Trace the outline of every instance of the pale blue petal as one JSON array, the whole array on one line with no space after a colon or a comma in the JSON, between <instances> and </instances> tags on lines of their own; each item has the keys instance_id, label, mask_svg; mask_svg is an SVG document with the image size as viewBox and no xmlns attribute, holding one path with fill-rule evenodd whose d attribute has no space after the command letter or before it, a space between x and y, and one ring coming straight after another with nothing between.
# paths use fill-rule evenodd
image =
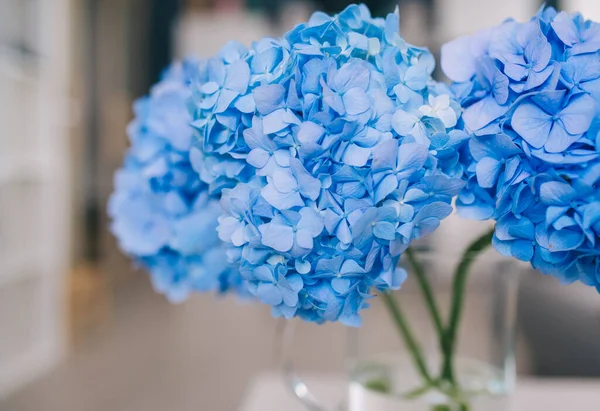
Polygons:
<instances>
[{"instance_id":1,"label":"pale blue petal","mask_svg":"<svg viewBox=\"0 0 600 411\"><path fill-rule=\"evenodd\" d=\"M404 196L404 201L409 202L416 202L423 201L429 198L429 194L424 192L424 191L417 188L412 188L408 189Z\"/></svg>"},{"instance_id":2,"label":"pale blue petal","mask_svg":"<svg viewBox=\"0 0 600 411\"><path fill-rule=\"evenodd\" d=\"M335 234L342 244L350 244L352 241L352 237L348 223L346 220L342 220L337 227Z\"/></svg>"},{"instance_id":3,"label":"pale blue petal","mask_svg":"<svg viewBox=\"0 0 600 411\"><path fill-rule=\"evenodd\" d=\"M512 128L528 143L535 148L542 148L548 139L549 134L552 128L552 122L551 117L535 104L525 103L518 106L513 115L511 122Z\"/></svg>"},{"instance_id":4,"label":"pale blue petal","mask_svg":"<svg viewBox=\"0 0 600 411\"><path fill-rule=\"evenodd\" d=\"M549 206L546 211L546 227L552 224L567 212L570 208L570 206ZM547 204L548 204L548 201L542 200Z\"/></svg>"},{"instance_id":5,"label":"pale blue petal","mask_svg":"<svg viewBox=\"0 0 600 411\"><path fill-rule=\"evenodd\" d=\"M261 168L265 167L270 158L269 153L262 149L258 148L251 150L246 160L252 166L257 168Z\"/></svg>"},{"instance_id":6,"label":"pale blue petal","mask_svg":"<svg viewBox=\"0 0 600 411\"><path fill-rule=\"evenodd\" d=\"M346 149L342 158L342 161L348 165L352 166L361 167L365 166L370 156L371 152L371 148L364 148L359 146L355 144L350 144Z\"/></svg>"},{"instance_id":7,"label":"pale blue petal","mask_svg":"<svg viewBox=\"0 0 600 411\"><path fill-rule=\"evenodd\" d=\"M570 15L566 12L562 11L555 17L551 24L552 27L559 38L568 46L570 46L579 42L579 36L578 31Z\"/></svg>"},{"instance_id":8,"label":"pale blue petal","mask_svg":"<svg viewBox=\"0 0 600 411\"><path fill-rule=\"evenodd\" d=\"M513 241L510 245L510 255L522 261L529 262L533 257L534 253L534 249L533 245L531 241L522 240Z\"/></svg>"},{"instance_id":9,"label":"pale blue petal","mask_svg":"<svg viewBox=\"0 0 600 411\"><path fill-rule=\"evenodd\" d=\"M237 218L229 216L226 216L219 219L218 234L219 238L223 241L230 242L233 234L239 227L245 224Z\"/></svg>"},{"instance_id":10,"label":"pale blue petal","mask_svg":"<svg viewBox=\"0 0 600 411\"><path fill-rule=\"evenodd\" d=\"M297 181L297 185L300 192L303 196L312 200L316 200L319 196L321 188L321 183L319 179L315 178L307 171L299 160L293 157L290 161L290 166L294 176Z\"/></svg>"},{"instance_id":11,"label":"pale blue petal","mask_svg":"<svg viewBox=\"0 0 600 411\"><path fill-rule=\"evenodd\" d=\"M363 113L367 111L371 106L371 102L368 96L364 90L356 87L351 89L343 95L342 100L347 113L347 114L352 115L358 115Z\"/></svg>"},{"instance_id":12,"label":"pale blue petal","mask_svg":"<svg viewBox=\"0 0 600 411\"><path fill-rule=\"evenodd\" d=\"M255 268L252 273L253 276L256 280L264 282L274 282L275 278L272 271L267 266L263 265L262 265Z\"/></svg>"},{"instance_id":13,"label":"pale blue petal","mask_svg":"<svg viewBox=\"0 0 600 411\"><path fill-rule=\"evenodd\" d=\"M553 252L566 251L575 249L581 245L584 241L585 237L583 233L579 231L575 231L564 229L565 230L555 231L550 234L549 241L549 247Z\"/></svg>"},{"instance_id":14,"label":"pale blue petal","mask_svg":"<svg viewBox=\"0 0 600 411\"><path fill-rule=\"evenodd\" d=\"M259 229L261 233L261 240L262 244L281 252L285 252L290 251L293 245L294 237L293 227L270 223L259 226Z\"/></svg>"},{"instance_id":15,"label":"pale blue petal","mask_svg":"<svg viewBox=\"0 0 600 411\"><path fill-rule=\"evenodd\" d=\"M461 203L457 204L457 209L458 215L462 218L476 220L481 221L490 219L493 215L495 210L493 205L489 204L481 203L477 202L469 205Z\"/></svg>"},{"instance_id":16,"label":"pale blue petal","mask_svg":"<svg viewBox=\"0 0 600 411\"><path fill-rule=\"evenodd\" d=\"M489 188L493 187L496 182L502 166L501 162L497 160L490 157L485 157L478 162L476 167L477 179L479 185L485 188Z\"/></svg>"},{"instance_id":17,"label":"pale blue petal","mask_svg":"<svg viewBox=\"0 0 600 411\"><path fill-rule=\"evenodd\" d=\"M419 221L418 226L419 227L415 226L415 228L418 228L419 238L425 236L429 235L435 231L440 225L440 220L436 217L432 217L430 218L425 218Z\"/></svg>"},{"instance_id":18,"label":"pale blue petal","mask_svg":"<svg viewBox=\"0 0 600 411\"><path fill-rule=\"evenodd\" d=\"M240 112L249 114L254 112L256 107L254 99L252 95L249 94L247 95L242 96L235 101L234 105Z\"/></svg>"},{"instance_id":19,"label":"pale blue petal","mask_svg":"<svg viewBox=\"0 0 600 411\"><path fill-rule=\"evenodd\" d=\"M256 106L256 110L262 115L266 115L284 107L284 102L286 91L282 85L278 84L271 84L269 85L259 86L253 90L253 95Z\"/></svg>"},{"instance_id":20,"label":"pale blue petal","mask_svg":"<svg viewBox=\"0 0 600 411\"><path fill-rule=\"evenodd\" d=\"M326 132L325 128L311 121L306 121L301 124L299 128L298 135L298 140L304 144L309 143L314 144L318 144L321 138Z\"/></svg>"},{"instance_id":21,"label":"pale blue petal","mask_svg":"<svg viewBox=\"0 0 600 411\"><path fill-rule=\"evenodd\" d=\"M415 126L415 124L419 121L419 117L415 115L400 109L397 109L392 118L392 126L394 130L398 135L402 136L406 136L410 134Z\"/></svg>"},{"instance_id":22,"label":"pale blue petal","mask_svg":"<svg viewBox=\"0 0 600 411\"><path fill-rule=\"evenodd\" d=\"M407 143L400 146L398 150L397 170L401 172L398 173L398 178L400 179L408 177L416 171L422 168L426 161L428 156L428 147L417 143Z\"/></svg>"},{"instance_id":23,"label":"pale blue petal","mask_svg":"<svg viewBox=\"0 0 600 411\"><path fill-rule=\"evenodd\" d=\"M335 278L331 280L331 285L334 291L342 295L346 294L349 290L352 283L349 279L341 278Z\"/></svg>"},{"instance_id":24,"label":"pale blue petal","mask_svg":"<svg viewBox=\"0 0 600 411\"><path fill-rule=\"evenodd\" d=\"M297 229L295 241L296 239L296 244L300 247L304 249L308 249L309 250L313 248L313 239L314 237L312 236L310 231L306 229Z\"/></svg>"},{"instance_id":25,"label":"pale blue petal","mask_svg":"<svg viewBox=\"0 0 600 411\"><path fill-rule=\"evenodd\" d=\"M441 48L441 66L444 73L452 80L458 82L464 82L469 80L477 73L477 61L471 50L471 37L467 36L463 36L444 44Z\"/></svg>"},{"instance_id":26,"label":"pale blue petal","mask_svg":"<svg viewBox=\"0 0 600 411\"><path fill-rule=\"evenodd\" d=\"M569 185L570 184L555 181L551 181L542 184L540 188L540 196L543 203L550 205L564 205L568 204L571 200L575 198L577 194L574 188Z\"/></svg>"},{"instance_id":27,"label":"pale blue petal","mask_svg":"<svg viewBox=\"0 0 600 411\"><path fill-rule=\"evenodd\" d=\"M395 225L389 222L377 222L373 228L373 234L377 237L381 239L390 241L395 239L395 229L396 229Z\"/></svg>"},{"instance_id":28,"label":"pale blue petal","mask_svg":"<svg viewBox=\"0 0 600 411\"><path fill-rule=\"evenodd\" d=\"M298 303L298 292L295 288L299 286L300 290L302 287L302 278L298 275L291 275L284 280L280 282L279 290L280 290L283 300L284 304L291 307L295 307Z\"/></svg>"},{"instance_id":29,"label":"pale blue petal","mask_svg":"<svg viewBox=\"0 0 600 411\"><path fill-rule=\"evenodd\" d=\"M308 274L311 270L311 266L310 262L297 259L295 262L295 267L296 271L300 274Z\"/></svg>"},{"instance_id":30,"label":"pale blue petal","mask_svg":"<svg viewBox=\"0 0 600 411\"><path fill-rule=\"evenodd\" d=\"M280 210L286 210L296 206L302 206L304 203L301 198L299 193L295 191L288 193L280 193L271 182L261 190L261 194L264 199L270 204L274 207Z\"/></svg>"},{"instance_id":31,"label":"pale blue petal","mask_svg":"<svg viewBox=\"0 0 600 411\"><path fill-rule=\"evenodd\" d=\"M294 177L289 169L276 168L272 175L272 182L275 188L281 193L289 193L294 191L298 191L298 185L297 181Z\"/></svg>"},{"instance_id":32,"label":"pale blue petal","mask_svg":"<svg viewBox=\"0 0 600 411\"><path fill-rule=\"evenodd\" d=\"M248 87L249 82L250 78L250 69L246 61L241 60L237 60L228 67L225 81L224 86L227 89L235 91L241 94L245 93Z\"/></svg>"},{"instance_id":33,"label":"pale blue petal","mask_svg":"<svg viewBox=\"0 0 600 411\"><path fill-rule=\"evenodd\" d=\"M260 300L262 302L269 305L278 305L282 303L283 299L281 291L274 284L270 283L259 283L256 289L256 295Z\"/></svg>"},{"instance_id":34,"label":"pale blue petal","mask_svg":"<svg viewBox=\"0 0 600 411\"><path fill-rule=\"evenodd\" d=\"M394 169L397 165L398 145L398 141L394 139L390 139L392 140L387 140L380 143L373 149L373 158L372 167L373 171L388 170Z\"/></svg>"},{"instance_id":35,"label":"pale blue petal","mask_svg":"<svg viewBox=\"0 0 600 411\"><path fill-rule=\"evenodd\" d=\"M321 234L324 228L323 220L317 212L310 208L304 207L299 211L301 218L298 224L298 229L306 230L310 233L312 237L316 237Z\"/></svg>"},{"instance_id":36,"label":"pale blue petal","mask_svg":"<svg viewBox=\"0 0 600 411\"><path fill-rule=\"evenodd\" d=\"M493 96L489 96L470 106L465 109L462 117L468 130L475 132L483 128L506 113L510 107L506 106L502 106L498 104Z\"/></svg>"},{"instance_id":37,"label":"pale blue petal","mask_svg":"<svg viewBox=\"0 0 600 411\"><path fill-rule=\"evenodd\" d=\"M532 241L535 237L535 229L533 223L529 219L525 218L519 218L515 223L508 227L508 232L511 237L526 239Z\"/></svg>"},{"instance_id":38,"label":"pale blue petal","mask_svg":"<svg viewBox=\"0 0 600 411\"><path fill-rule=\"evenodd\" d=\"M377 203L383 200L390 194L398 187L398 179L392 174L388 174L380 181L375 190L375 202Z\"/></svg>"},{"instance_id":39,"label":"pale blue petal","mask_svg":"<svg viewBox=\"0 0 600 411\"><path fill-rule=\"evenodd\" d=\"M600 219L600 202L596 202L598 201L592 203L585 208L583 222L584 228L588 229L597 223Z\"/></svg>"},{"instance_id":40,"label":"pale blue petal","mask_svg":"<svg viewBox=\"0 0 600 411\"><path fill-rule=\"evenodd\" d=\"M453 209L451 205L441 202L434 202L424 206L417 214L414 221L420 221L426 218L434 217L441 220L445 218L451 214Z\"/></svg>"},{"instance_id":41,"label":"pale blue petal","mask_svg":"<svg viewBox=\"0 0 600 411\"><path fill-rule=\"evenodd\" d=\"M597 109L596 104L593 98L585 94L581 96L573 98L565 109L560 112L560 119L564 125L565 129L572 135L581 134L588 131L593 120Z\"/></svg>"}]
</instances>

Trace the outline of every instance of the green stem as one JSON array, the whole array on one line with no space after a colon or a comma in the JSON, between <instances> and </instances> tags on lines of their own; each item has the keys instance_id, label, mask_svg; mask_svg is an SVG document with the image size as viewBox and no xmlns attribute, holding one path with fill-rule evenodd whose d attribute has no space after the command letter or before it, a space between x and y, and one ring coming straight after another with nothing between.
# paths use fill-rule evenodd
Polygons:
<instances>
[{"instance_id":1,"label":"green stem","mask_svg":"<svg viewBox=\"0 0 600 411\"><path fill-rule=\"evenodd\" d=\"M399 306L396 302L392 294L388 293L383 293L382 296L383 301L391 315L398 330L405 342L419 373L428 384L433 385L434 382L429 373L419 346L413 335L409 325L406 320Z\"/></svg>"},{"instance_id":2,"label":"green stem","mask_svg":"<svg viewBox=\"0 0 600 411\"><path fill-rule=\"evenodd\" d=\"M415 276L423 294L424 295L427 308L434 323L435 329L438 336L439 343L442 354L445 354L447 349L446 339L446 335L439 308L435 300L434 294L423 267L418 260L414 251L409 247L405 252L409 262L413 269Z\"/></svg>"},{"instance_id":3,"label":"green stem","mask_svg":"<svg viewBox=\"0 0 600 411\"><path fill-rule=\"evenodd\" d=\"M467 279L470 268L476 257L490 245L494 231L493 228L477 239L466 249L454 275L452 301L449 323L446 332L446 349L442 373L443 378L455 385L453 362L457 331L461 316Z\"/></svg>"},{"instance_id":4,"label":"green stem","mask_svg":"<svg viewBox=\"0 0 600 411\"><path fill-rule=\"evenodd\" d=\"M434 387L430 385L424 385L403 394L402 397L410 400L418 398L431 391Z\"/></svg>"}]
</instances>

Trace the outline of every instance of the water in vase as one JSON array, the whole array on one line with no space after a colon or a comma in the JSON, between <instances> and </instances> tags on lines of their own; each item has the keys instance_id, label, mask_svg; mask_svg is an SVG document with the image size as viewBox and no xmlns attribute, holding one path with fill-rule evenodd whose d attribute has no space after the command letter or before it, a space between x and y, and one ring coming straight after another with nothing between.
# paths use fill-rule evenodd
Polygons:
<instances>
[{"instance_id":1,"label":"water in vase","mask_svg":"<svg viewBox=\"0 0 600 411\"><path fill-rule=\"evenodd\" d=\"M509 411L509 396L505 394L507 390L501 373L487 365L476 360L458 358L456 364L459 388L454 390L449 387L428 387L414 371L407 359L391 355L378 357L370 361L362 361L352 368L349 392L348 411ZM451 396L444 392L454 392Z\"/></svg>"}]
</instances>

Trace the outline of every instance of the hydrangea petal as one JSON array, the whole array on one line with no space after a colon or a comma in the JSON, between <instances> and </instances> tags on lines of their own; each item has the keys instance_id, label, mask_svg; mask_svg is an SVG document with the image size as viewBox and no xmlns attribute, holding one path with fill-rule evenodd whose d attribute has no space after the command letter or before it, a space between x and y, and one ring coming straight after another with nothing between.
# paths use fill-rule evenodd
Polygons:
<instances>
[{"instance_id":1,"label":"hydrangea petal","mask_svg":"<svg viewBox=\"0 0 600 411\"><path fill-rule=\"evenodd\" d=\"M262 189L261 194L264 199L270 204L274 207L280 210L286 210L296 206L302 206L303 202L298 192L294 191L287 193L282 193L275 188L274 184L269 183Z\"/></svg>"},{"instance_id":2,"label":"hydrangea petal","mask_svg":"<svg viewBox=\"0 0 600 411\"><path fill-rule=\"evenodd\" d=\"M347 113L350 115L358 115L363 113L367 111L371 106L371 102L366 93L363 89L356 87L351 89L343 95L342 100Z\"/></svg>"},{"instance_id":3,"label":"hydrangea petal","mask_svg":"<svg viewBox=\"0 0 600 411\"><path fill-rule=\"evenodd\" d=\"M587 95L582 95L571 100L567 107L560 112L560 118L567 132L573 135L585 133L589 129L597 109L593 98Z\"/></svg>"},{"instance_id":4,"label":"hydrangea petal","mask_svg":"<svg viewBox=\"0 0 600 411\"><path fill-rule=\"evenodd\" d=\"M551 181L545 183L541 185L540 190L540 197L542 201L546 204L551 205L561 205L568 204L576 196L576 192L573 187L568 184L555 181Z\"/></svg>"},{"instance_id":5,"label":"hydrangea petal","mask_svg":"<svg viewBox=\"0 0 600 411\"><path fill-rule=\"evenodd\" d=\"M464 110L463 119L468 130L475 131L479 130L486 126L503 115L508 111L508 107L499 105L494 98L491 96L483 99Z\"/></svg>"},{"instance_id":6,"label":"hydrangea petal","mask_svg":"<svg viewBox=\"0 0 600 411\"><path fill-rule=\"evenodd\" d=\"M520 136L531 145L536 148L540 148L546 143L549 134L552 128L552 124L551 117L536 105L531 103L525 103L518 106L514 113L511 121L511 125Z\"/></svg>"},{"instance_id":7,"label":"hydrangea petal","mask_svg":"<svg viewBox=\"0 0 600 411\"><path fill-rule=\"evenodd\" d=\"M256 105L256 109L261 115L266 115L284 107L284 101L286 90L281 84L270 84L257 87L253 91L253 97Z\"/></svg>"},{"instance_id":8,"label":"hydrangea petal","mask_svg":"<svg viewBox=\"0 0 600 411\"><path fill-rule=\"evenodd\" d=\"M562 229L564 230L555 231L550 234L549 241L549 245L550 249L554 252L566 251L574 249L578 247L582 244L585 239L583 233L576 231L566 229Z\"/></svg>"},{"instance_id":9,"label":"hydrangea petal","mask_svg":"<svg viewBox=\"0 0 600 411\"><path fill-rule=\"evenodd\" d=\"M466 36L462 36L450 42L446 43L442 46L442 54L441 65L444 72L451 80L461 82L469 80L474 76L477 71L477 67L475 61L475 56L473 56L471 48L471 38Z\"/></svg>"},{"instance_id":10,"label":"hydrangea petal","mask_svg":"<svg viewBox=\"0 0 600 411\"><path fill-rule=\"evenodd\" d=\"M259 283L256 291L256 295L263 303L275 306L281 304L283 301L282 293L280 291L277 286L271 283L263 283Z\"/></svg>"},{"instance_id":11,"label":"hydrangea petal","mask_svg":"<svg viewBox=\"0 0 600 411\"><path fill-rule=\"evenodd\" d=\"M547 140L544 146L545 150L549 153L559 153L563 152L581 137L578 135L574 136L568 133L568 131L561 125L555 122L550 131L547 137Z\"/></svg>"},{"instance_id":12,"label":"hydrangea petal","mask_svg":"<svg viewBox=\"0 0 600 411\"><path fill-rule=\"evenodd\" d=\"M486 188L492 187L495 183L501 170L501 162L497 160L490 157L485 157L477 163L476 170L477 180L480 186Z\"/></svg>"},{"instance_id":13,"label":"hydrangea petal","mask_svg":"<svg viewBox=\"0 0 600 411\"><path fill-rule=\"evenodd\" d=\"M267 224L259 226L259 229L261 233L261 241L263 245L270 247L278 251L285 252L290 251L293 245L294 237L294 233L292 227L276 224Z\"/></svg>"}]
</instances>

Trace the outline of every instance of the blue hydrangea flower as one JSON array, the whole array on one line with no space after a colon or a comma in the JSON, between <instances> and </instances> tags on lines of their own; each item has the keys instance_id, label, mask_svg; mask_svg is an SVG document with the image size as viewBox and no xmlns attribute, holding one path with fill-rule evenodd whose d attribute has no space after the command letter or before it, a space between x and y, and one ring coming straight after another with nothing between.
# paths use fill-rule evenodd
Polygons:
<instances>
[{"instance_id":1,"label":"blue hydrangea flower","mask_svg":"<svg viewBox=\"0 0 600 411\"><path fill-rule=\"evenodd\" d=\"M228 257L238 265L252 295L272 307L274 315L288 318L296 316L313 322L338 321L351 326L360 326L360 311L367 306L373 292L400 288L407 274L396 266L400 255L412 241L433 231L452 210L451 201L464 186L459 151L468 135L455 129L461 109L446 87L433 81L434 59L427 50L409 45L399 36L399 15L391 13L386 19L372 18L366 6L351 6L336 16L316 12L307 23L300 24L279 40L266 39L243 51L237 46L227 45L218 57L208 64L194 88L194 125L198 132L197 158L204 162L199 173L214 191L222 191L223 214L219 219L219 237L230 246ZM234 90L225 85L230 74L245 83ZM227 91L227 99L213 95Z\"/></svg>"},{"instance_id":2,"label":"blue hydrangea flower","mask_svg":"<svg viewBox=\"0 0 600 411\"><path fill-rule=\"evenodd\" d=\"M529 262L543 273L554 275L564 282L580 281L600 289L600 248L598 240L600 233L600 139L600 24L585 20L578 14L557 13L553 8L545 8L528 23L508 21L499 26L460 38L445 45L442 51L442 68L453 81L452 89L460 100L464 110L460 126L471 136L468 146L461 152L460 162L466 172L467 186L459 196L457 202L459 213L468 218L497 220L493 244L501 253Z\"/></svg>"},{"instance_id":3,"label":"blue hydrangea flower","mask_svg":"<svg viewBox=\"0 0 600 411\"><path fill-rule=\"evenodd\" d=\"M115 190L110 199L108 211L112 221L111 228L123 251L148 270L156 290L166 295L171 301L178 302L184 300L192 291L215 291L224 292L233 288L243 292L242 282L238 271L233 269L227 261L226 249L217 236L217 220L221 212L219 201L208 196L208 186L199 179L190 162L189 155L193 140L193 131L190 126L191 118L188 112L187 103L190 97L189 84L197 74L198 61L186 60L179 64L174 64L164 73L160 82L152 88L150 95L136 102L135 107L136 118L128 128L131 145L122 168L115 174Z\"/></svg>"}]
</instances>

